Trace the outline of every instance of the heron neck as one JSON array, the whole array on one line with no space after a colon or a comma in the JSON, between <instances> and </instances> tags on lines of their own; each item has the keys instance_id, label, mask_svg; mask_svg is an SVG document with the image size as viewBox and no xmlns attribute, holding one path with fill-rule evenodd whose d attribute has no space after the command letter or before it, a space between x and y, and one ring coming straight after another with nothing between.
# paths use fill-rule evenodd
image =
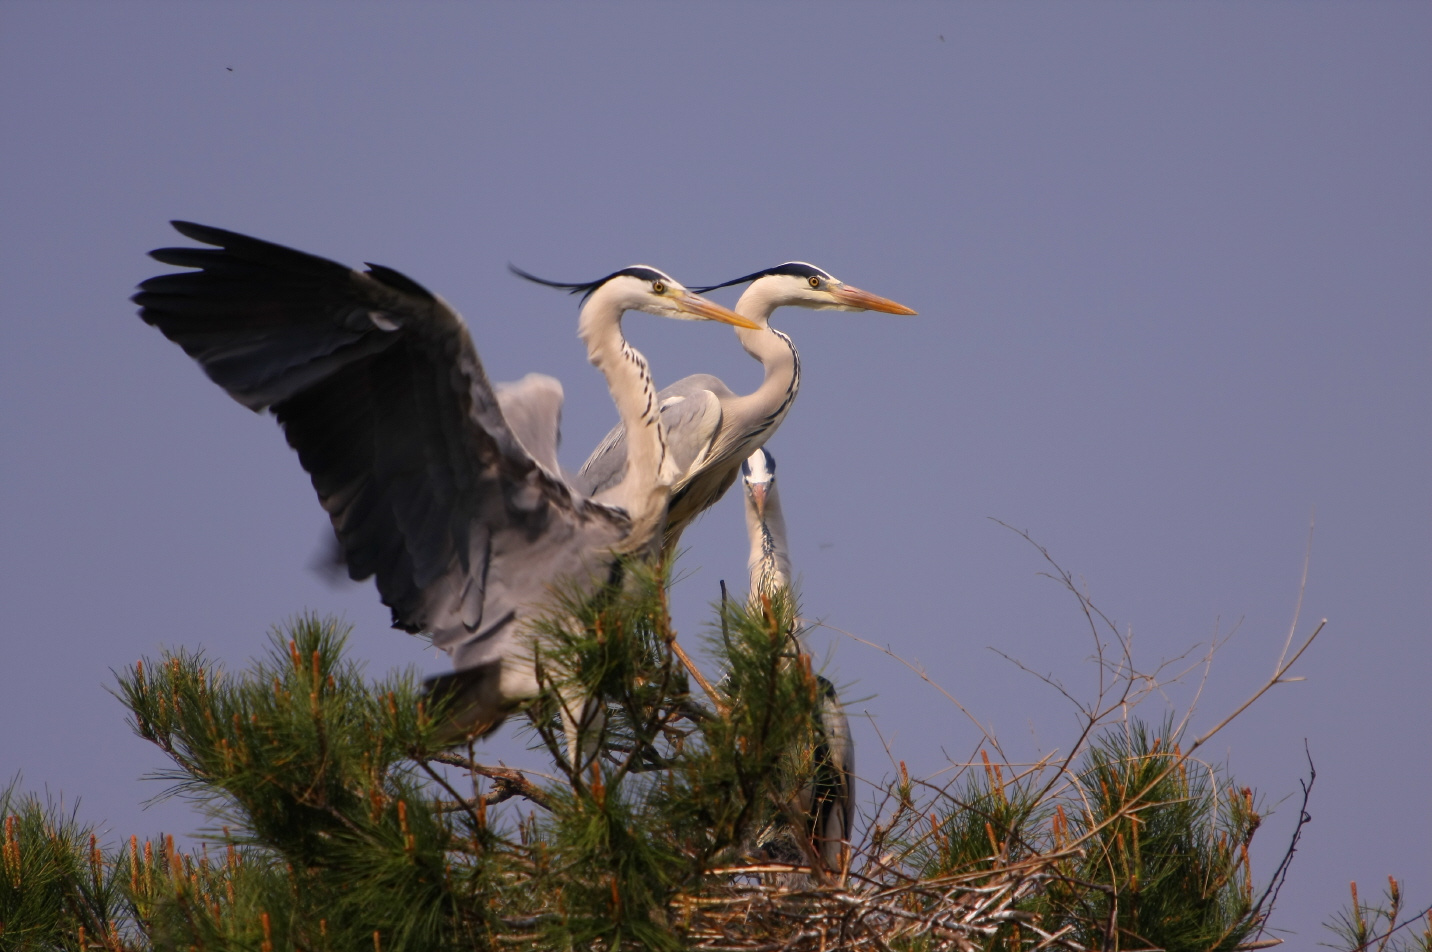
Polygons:
<instances>
[{"instance_id":1,"label":"heron neck","mask_svg":"<svg viewBox=\"0 0 1432 952\"><path fill-rule=\"evenodd\" d=\"M745 506L750 548L748 563L751 597L757 597L761 594L772 595L779 589L790 585L792 572L788 547L786 527L780 502L774 482L768 487L763 516L757 512L751 497L747 493Z\"/></svg>"},{"instance_id":2,"label":"heron neck","mask_svg":"<svg viewBox=\"0 0 1432 952\"><path fill-rule=\"evenodd\" d=\"M632 540L640 543L659 536L676 471L668 452L666 431L661 422L656 391L646 359L625 340L620 324L625 307L603 288L594 292L582 309L579 321L579 336L587 346L589 361L603 374L627 436L627 470L621 482L597 496L599 501L624 508L633 521Z\"/></svg>"},{"instance_id":3,"label":"heron neck","mask_svg":"<svg viewBox=\"0 0 1432 952\"><path fill-rule=\"evenodd\" d=\"M758 282L743 294L734 309L739 314L760 325L760 329L735 328L736 336L747 353L762 364L764 371L763 381L756 391L739 399L764 417L772 413L784 414L798 391L800 380L799 357L791 338L769 327L769 318L782 301L760 287Z\"/></svg>"}]
</instances>

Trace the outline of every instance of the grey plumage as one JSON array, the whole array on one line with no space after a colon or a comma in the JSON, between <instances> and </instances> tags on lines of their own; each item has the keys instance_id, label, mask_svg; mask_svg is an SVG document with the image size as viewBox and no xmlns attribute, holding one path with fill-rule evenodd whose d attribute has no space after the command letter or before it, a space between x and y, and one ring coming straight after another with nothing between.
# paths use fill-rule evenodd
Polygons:
<instances>
[{"instance_id":1,"label":"grey plumage","mask_svg":"<svg viewBox=\"0 0 1432 952\"><path fill-rule=\"evenodd\" d=\"M715 376L697 373L661 390L658 395L662 421L666 428L673 459L681 472L686 473L709 456L722 422L721 396L736 396ZM595 495L620 482L626 472L625 428L620 425L612 429L589 457L576 478L578 486L589 495ZM672 531L669 512L668 531Z\"/></svg>"},{"instance_id":2,"label":"grey plumage","mask_svg":"<svg viewBox=\"0 0 1432 952\"><path fill-rule=\"evenodd\" d=\"M788 413L800 388L800 358L790 337L768 325L775 308L785 306L852 311L874 310L898 314L915 314L908 307L849 286L820 269L801 262L790 262L725 284L752 282L734 309L760 326L756 329L739 329L736 336L744 349L766 369L762 385L753 393L740 396L711 374L697 374L682 379L660 391L663 421L683 472L672 491L664 545L674 547L684 527L723 496L737 478L741 462L774 433ZM625 430L619 423L595 449L581 468L576 485L593 494L624 475L626 463Z\"/></svg>"},{"instance_id":3,"label":"grey plumage","mask_svg":"<svg viewBox=\"0 0 1432 952\"><path fill-rule=\"evenodd\" d=\"M160 262L198 270L147 279L134 297L142 318L184 349L214 381L248 409L272 411L310 476L355 580L372 576L397 628L426 633L451 655L459 674L436 681L438 686L464 695L473 729L496 726L507 703L533 691L530 672L500 663L519 655L523 620L548 600L553 582L570 578L593 589L607 582L617 551L635 551L658 533L668 492L648 462L645 482L612 504L572 492L555 461L562 391L557 381L537 375L499 389L490 384L462 319L446 302L395 270L371 264L364 273L322 258L216 228L175 221L178 232L211 248L163 248L151 253ZM582 326L586 337L617 336L621 311L630 307L676 316L724 320L736 317L652 270L664 282L646 303L639 278L609 275L632 284L606 302L608 327ZM601 367L621 408L640 404L646 361L623 343L620 359L605 356L617 343L604 342ZM660 426L644 427L645 441L664 438ZM597 364L598 344L589 341L589 353Z\"/></svg>"},{"instance_id":4,"label":"grey plumage","mask_svg":"<svg viewBox=\"0 0 1432 952\"><path fill-rule=\"evenodd\" d=\"M819 702L816 718L816 735L809 759L809 774L798 787L795 808L805 819L805 833L827 871L839 873L843 865L843 853L850 838L854 819L854 745L848 721L833 683L816 674ZM775 477L775 459L762 447L741 463L747 530L752 549L748 561L752 599L789 589L792 581L787 533ZM781 861L798 862L803 858L802 849L789 830L778 825L764 836L763 848ZM792 633L801 654L809 654L799 629Z\"/></svg>"},{"instance_id":5,"label":"grey plumage","mask_svg":"<svg viewBox=\"0 0 1432 952\"><path fill-rule=\"evenodd\" d=\"M560 380L544 374L530 373L516 382L498 382L494 387L497 402L510 429L530 455L553 475L563 476L559 458L561 412L564 400L564 392Z\"/></svg>"},{"instance_id":6,"label":"grey plumage","mask_svg":"<svg viewBox=\"0 0 1432 952\"><path fill-rule=\"evenodd\" d=\"M854 746L847 717L834 686L827 678L816 675L821 702L818 712L819 736L812 755L814 770L809 783L803 790L798 805L808 819L810 836L826 869L837 874L842 870L844 853L852 836L854 816Z\"/></svg>"}]
</instances>

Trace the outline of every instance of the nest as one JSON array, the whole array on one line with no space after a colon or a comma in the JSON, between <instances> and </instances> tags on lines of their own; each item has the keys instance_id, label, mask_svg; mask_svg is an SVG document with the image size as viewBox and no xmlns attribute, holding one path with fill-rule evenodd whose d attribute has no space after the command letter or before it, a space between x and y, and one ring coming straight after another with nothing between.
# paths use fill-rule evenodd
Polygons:
<instances>
[{"instance_id":1,"label":"nest","mask_svg":"<svg viewBox=\"0 0 1432 952\"><path fill-rule=\"evenodd\" d=\"M1042 929L1036 914L1016 908L1056 875L1055 865L1067 856L1049 853L997 868L917 882L892 869L878 870L878 876L848 874L840 885L810 869L776 864L733 867L712 871L729 877L723 885L692 895L680 895L673 902L678 927L692 949L738 952L859 952L870 949L886 952L896 943L917 943L921 949L966 952L986 949L1000 929L1013 940L1010 947L1024 949L1059 949L1081 952L1086 948L1071 938L1072 925L1051 933Z\"/></svg>"}]
</instances>

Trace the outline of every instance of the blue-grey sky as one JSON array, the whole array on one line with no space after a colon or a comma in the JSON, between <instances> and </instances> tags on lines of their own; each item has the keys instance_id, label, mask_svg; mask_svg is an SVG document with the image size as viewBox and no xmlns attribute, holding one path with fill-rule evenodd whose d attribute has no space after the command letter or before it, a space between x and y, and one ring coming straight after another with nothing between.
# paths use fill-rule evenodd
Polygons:
<instances>
[{"instance_id":1,"label":"blue-grey sky","mask_svg":"<svg viewBox=\"0 0 1432 952\"><path fill-rule=\"evenodd\" d=\"M140 806L161 787L138 776L162 763L126 726L109 671L166 646L201 646L235 667L260 650L268 626L304 609L344 613L372 670L445 662L391 629L372 589L330 590L308 570L325 521L277 426L230 401L125 301L177 216L236 229L346 261L387 263L440 292L464 313L494 379L540 369L567 384L564 462L576 466L615 416L574 335L575 302L508 276L507 261L558 279L585 280L640 260L703 284L797 257L920 310L916 318L787 311L776 319L801 347L805 387L770 449L776 454L807 612L915 659L1022 757L1069 744L1076 719L1055 693L986 648L993 646L1088 693L1088 641L1073 601L1045 578L1037 552L989 517L1026 529L1082 580L1150 665L1236 627L1215 665L1192 729L1212 726L1269 676L1292 616L1311 514L1317 526L1301 629L1330 620L1299 672L1218 737L1209 754L1276 802L1297 792L1305 738L1319 770L1309 825L1276 921L1309 948L1355 878L1369 891L1393 873L1414 901L1432 902L1429 533L1429 304L1432 300L1432 6L1408 3L712 4L8 4L0 8L0 368L0 773L63 796L116 833L195 830L202 822L181 803ZM830 670L914 770L930 772L977 749L978 732L929 686L870 648L821 634ZM760 375L725 328L631 317L626 330L664 382L702 370L749 390ZM742 579L747 545L734 493L689 532L676 623L693 640L720 579ZM1254 841L1261 876L1280 858L1297 810L1285 801ZM867 718L857 718L861 773L877 778L892 769ZM521 757L509 730L489 755Z\"/></svg>"}]
</instances>

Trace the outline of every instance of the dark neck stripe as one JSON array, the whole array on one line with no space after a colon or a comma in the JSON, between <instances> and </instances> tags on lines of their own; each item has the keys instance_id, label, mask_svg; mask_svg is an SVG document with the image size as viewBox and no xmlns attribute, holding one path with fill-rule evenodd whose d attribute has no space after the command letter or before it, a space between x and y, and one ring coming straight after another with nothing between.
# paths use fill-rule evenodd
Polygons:
<instances>
[{"instance_id":1,"label":"dark neck stripe","mask_svg":"<svg viewBox=\"0 0 1432 952\"><path fill-rule=\"evenodd\" d=\"M791 380L780 404L752 430L743 437L741 442L745 442L764 433L772 427L788 410L798 392L801 380L801 370L799 354L791 338L778 330L771 328L771 332L784 342L790 349L793 360L793 371Z\"/></svg>"}]
</instances>

